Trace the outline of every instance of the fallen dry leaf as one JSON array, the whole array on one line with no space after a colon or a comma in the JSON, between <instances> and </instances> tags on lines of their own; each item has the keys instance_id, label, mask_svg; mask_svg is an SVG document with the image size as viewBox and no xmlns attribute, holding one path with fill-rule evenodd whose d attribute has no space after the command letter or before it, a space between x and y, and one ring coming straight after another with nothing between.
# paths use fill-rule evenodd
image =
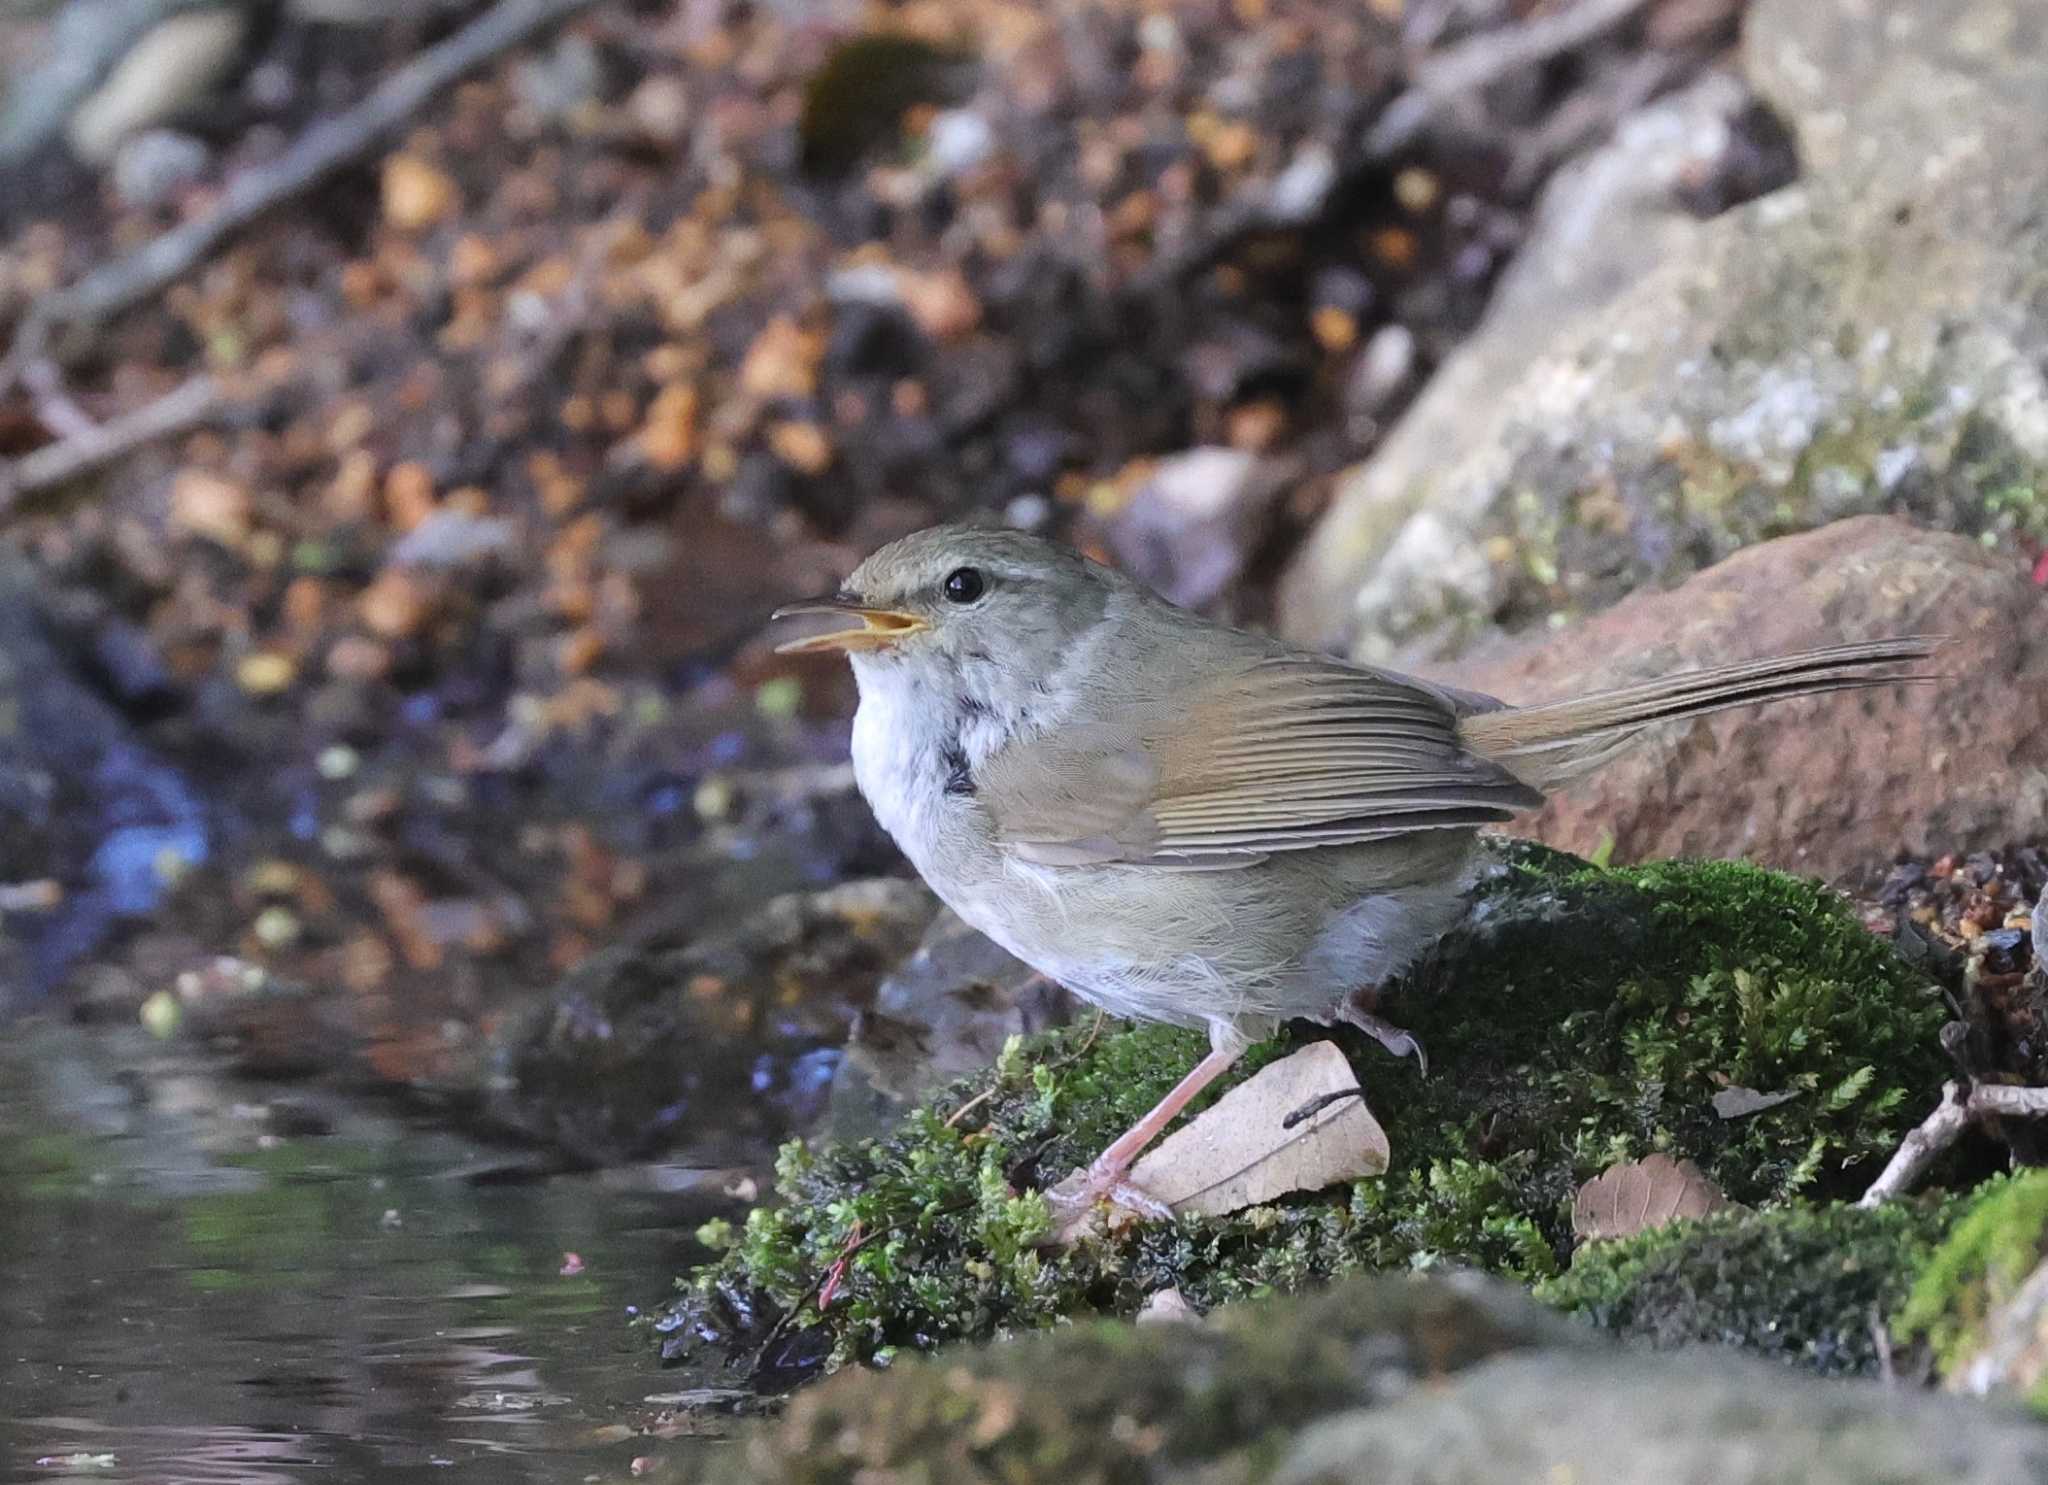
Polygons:
<instances>
[{"instance_id":1,"label":"fallen dry leaf","mask_svg":"<svg viewBox=\"0 0 2048 1485\"><path fill-rule=\"evenodd\" d=\"M1290 1129L1282 1126L1289 1114L1329 1094L1355 1094L1358 1084L1347 1058L1332 1042L1316 1042L1263 1069L1154 1148L1132 1170L1134 1184L1183 1215L1221 1216L1289 1194L1377 1175L1387 1170L1391 1152L1386 1136L1361 1096L1339 1097Z\"/></svg>"},{"instance_id":2,"label":"fallen dry leaf","mask_svg":"<svg viewBox=\"0 0 2048 1485\"><path fill-rule=\"evenodd\" d=\"M1659 1152L1639 1161L1616 1164L1581 1186L1572 1205L1574 1234L1584 1242L1626 1237L1680 1220L1701 1216L1731 1204L1718 1187L1690 1160L1677 1161Z\"/></svg>"}]
</instances>

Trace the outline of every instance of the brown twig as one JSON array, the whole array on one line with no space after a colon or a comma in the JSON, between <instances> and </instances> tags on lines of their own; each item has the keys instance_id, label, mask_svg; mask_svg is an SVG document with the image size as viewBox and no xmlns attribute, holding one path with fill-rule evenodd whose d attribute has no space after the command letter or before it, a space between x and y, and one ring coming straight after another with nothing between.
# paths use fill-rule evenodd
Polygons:
<instances>
[{"instance_id":1,"label":"brown twig","mask_svg":"<svg viewBox=\"0 0 2048 1485\"><path fill-rule=\"evenodd\" d=\"M828 1309L843 1279L851 1260L864 1244L863 1225L857 1218L849 1231L839 1256L830 1267L824 1281L817 1291L816 1308L821 1315Z\"/></svg>"},{"instance_id":2,"label":"brown twig","mask_svg":"<svg viewBox=\"0 0 2048 1485\"><path fill-rule=\"evenodd\" d=\"M967 1114L991 1098L1000 1088L1000 1084L993 1084L980 1093L962 1103L944 1122L942 1127L953 1128Z\"/></svg>"},{"instance_id":3,"label":"brown twig","mask_svg":"<svg viewBox=\"0 0 2048 1485\"><path fill-rule=\"evenodd\" d=\"M383 142L453 83L514 47L567 20L595 0L501 0L497 5L445 40L426 49L345 112L310 126L273 162L237 174L213 209L164 233L133 252L94 270L68 289L44 297L23 322L7 361L13 374L43 355L59 329L91 330L174 282L228 239L287 200L300 195Z\"/></svg>"},{"instance_id":4,"label":"brown twig","mask_svg":"<svg viewBox=\"0 0 2048 1485\"><path fill-rule=\"evenodd\" d=\"M1916 1128L1908 1132L1889 1162L1858 1203L1871 1208L1907 1193L1942 1153L1949 1149L1973 1123L2000 1117L2034 1118L2048 1116L2048 1089L1979 1083L1964 1094L1954 1082L1944 1084L1940 1103Z\"/></svg>"},{"instance_id":5,"label":"brown twig","mask_svg":"<svg viewBox=\"0 0 2048 1485\"><path fill-rule=\"evenodd\" d=\"M0 521L11 515L21 502L82 477L123 458L149 443L178 435L213 419L229 402L214 377L202 373L141 408L0 466Z\"/></svg>"}]
</instances>

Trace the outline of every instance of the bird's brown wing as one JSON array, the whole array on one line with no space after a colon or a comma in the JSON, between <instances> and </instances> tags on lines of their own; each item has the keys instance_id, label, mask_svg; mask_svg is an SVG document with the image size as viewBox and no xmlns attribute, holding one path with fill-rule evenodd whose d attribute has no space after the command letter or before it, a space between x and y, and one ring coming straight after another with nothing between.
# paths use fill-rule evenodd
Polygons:
<instances>
[{"instance_id":1,"label":"bird's brown wing","mask_svg":"<svg viewBox=\"0 0 2048 1485\"><path fill-rule=\"evenodd\" d=\"M976 782L1001 844L1023 860L1052 865L1122 862L1222 867L1248 864L1274 853L1354 844L1420 830L1477 827L1541 804L1541 796L1501 767L1464 749L1457 735L1465 700L1395 676L1308 656L1278 654L1253 661L1173 695L1126 703L1101 717L1012 745L987 760Z\"/></svg>"}]
</instances>

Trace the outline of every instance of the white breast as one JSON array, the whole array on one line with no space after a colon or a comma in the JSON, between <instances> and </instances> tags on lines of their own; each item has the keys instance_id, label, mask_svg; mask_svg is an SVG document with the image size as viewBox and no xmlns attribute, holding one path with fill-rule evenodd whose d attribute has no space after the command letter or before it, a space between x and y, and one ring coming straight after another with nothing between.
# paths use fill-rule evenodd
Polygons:
<instances>
[{"instance_id":1,"label":"white breast","mask_svg":"<svg viewBox=\"0 0 2048 1485\"><path fill-rule=\"evenodd\" d=\"M851 753L857 785L878 819L920 872L929 877L928 865L935 847L938 828L937 809L944 798L942 777L937 772L942 741L936 737L928 716L918 718L913 707L905 707L903 688L863 677L860 704L853 722Z\"/></svg>"}]
</instances>

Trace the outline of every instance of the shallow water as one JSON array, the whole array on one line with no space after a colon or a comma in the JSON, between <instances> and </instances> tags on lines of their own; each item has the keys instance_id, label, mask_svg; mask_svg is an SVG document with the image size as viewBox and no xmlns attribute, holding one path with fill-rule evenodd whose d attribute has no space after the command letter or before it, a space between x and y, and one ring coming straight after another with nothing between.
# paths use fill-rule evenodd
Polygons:
<instances>
[{"instance_id":1,"label":"shallow water","mask_svg":"<svg viewBox=\"0 0 2048 1485\"><path fill-rule=\"evenodd\" d=\"M657 1367L645 1332L629 1328L630 1307L659 1301L691 1258L689 1235L708 1215L732 1211L713 1178L682 1171L532 1176L516 1158L389 1110L322 1089L265 1087L226 1079L195 1052L157 1045L140 1031L81 1028L35 1017L6 1027L0 1051L0 1480L85 1479L155 1485L283 1485L287 1482L576 1482L674 1476L715 1442L646 1436L665 1395L700 1382Z\"/></svg>"}]
</instances>

